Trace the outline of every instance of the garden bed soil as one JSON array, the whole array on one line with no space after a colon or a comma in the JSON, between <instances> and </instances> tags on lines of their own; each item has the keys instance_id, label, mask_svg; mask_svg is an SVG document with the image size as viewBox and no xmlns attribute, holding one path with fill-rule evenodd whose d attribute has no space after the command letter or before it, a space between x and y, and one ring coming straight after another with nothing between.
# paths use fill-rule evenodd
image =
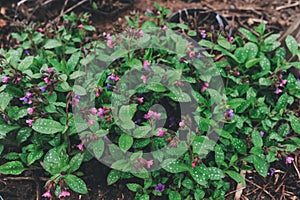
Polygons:
<instances>
[{"instance_id":1,"label":"garden bed soil","mask_svg":"<svg viewBox=\"0 0 300 200\"><path fill-rule=\"evenodd\" d=\"M92 12L92 23L97 29L97 34L101 34L104 32L111 32L125 28L125 15L134 16L138 11L141 22L148 19L143 15L147 8L154 9L154 0L148 0L134 1L121 1L116 3L111 7L100 5L97 10L93 10L86 0L82 5L78 5L72 1L65 1L69 3L65 5L63 1L35 1L39 3L33 3L33 1L23 1L24 3L18 6L16 5L22 1L13 0L2 0L0 4L0 47L5 48L12 47L11 38L10 33L17 30L21 26L30 22L34 22L47 24L65 11L74 11L77 13L88 11ZM164 3L173 12L184 8L197 7L205 7L216 11L220 13L228 19L235 34L238 27L244 27L251 29L262 21L266 23L269 31L283 34L289 28L300 13L300 2L289 0L246 0L242 1L238 0L207 0L195 1L189 0L185 1L177 0L156 0L160 4ZM253 171L248 171L246 175L247 187L242 191L241 199L247 199L252 200L257 199L272 199L276 200L283 199L300 199L300 176L299 172L300 168L299 150L295 154L295 162L291 165L287 165L283 160L273 163L271 167L277 170L275 175L264 178ZM129 200L134 198L134 194L126 188L126 181L120 181L108 187L105 180L110 169L96 160L90 162L83 164L80 170L84 173L83 178L88 185L89 194L85 195L72 194L71 197L65 199L110 200L124 199ZM0 175L0 193L5 200L27 200L41 199L41 195L44 191L43 187L46 179L45 175L38 172L32 173L24 173L19 176L6 176ZM236 185L232 181L232 187L226 196L226 199L234 199L236 192ZM0 163L3 163L3 158L0 157ZM167 199L165 197L156 199Z\"/></svg>"}]
</instances>

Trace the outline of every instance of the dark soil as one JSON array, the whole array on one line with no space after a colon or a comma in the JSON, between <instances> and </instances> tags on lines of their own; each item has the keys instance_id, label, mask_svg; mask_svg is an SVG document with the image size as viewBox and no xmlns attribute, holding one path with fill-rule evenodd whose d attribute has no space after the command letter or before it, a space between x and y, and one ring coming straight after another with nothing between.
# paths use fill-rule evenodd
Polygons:
<instances>
[{"instance_id":1,"label":"dark soil","mask_svg":"<svg viewBox=\"0 0 300 200\"><path fill-rule=\"evenodd\" d=\"M1 0L0 5L0 48L7 48L13 45L10 41L11 38L10 33L17 30L25 24L32 22L48 24L52 22L59 15L64 12L74 11L80 13L86 11L92 13L92 24L97 27L97 34L119 30L125 27L125 15L133 16L139 11L139 17L142 22L148 19L143 15L147 8L154 9L154 0L125 0L115 1L110 5L103 3L109 1L98 1L97 5L98 9L94 10L88 0L78 6L78 1L71 0L67 1L52 0L48 1L40 0L34 0L22 1L25 3L20 4L21 0ZM254 25L258 25L262 20L266 23L269 31L284 33L293 22L293 21L300 12L300 5L299 1L287 0L246 0L242 1L238 0L203 0L199 1L185 0L157 0L160 4L163 3L173 12L185 8L202 7L211 9L218 12L227 18L235 34L238 27L244 27L252 29ZM247 183L247 188L244 189L240 199L250 200L271 199L277 200L286 199L300 199L300 165L299 152L295 152L295 160L294 164L288 165L283 161L276 162L271 167L278 171L274 175L263 178L253 171L248 171L246 175ZM133 199L135 195L127 189L125 185L126 181L120 181L111 186L106 186L106 177L110 169L97 161L96 159L82 165L81 170L84 173L83 178L88 186L89 194L85 195L72 194L70 199L102 200ZM36 172L33 174L29 173L25 173L19 176L6 176L0 175L0 195L6 200L25 200L41 199L40 196L44 191L43 187L47 178L44 174ZM236 192L236 185L232 182L232 188L226 196L226 199L233 199ZM3 163L3 158L0 157L0 163Z\"/></svg>"}]
</instances>

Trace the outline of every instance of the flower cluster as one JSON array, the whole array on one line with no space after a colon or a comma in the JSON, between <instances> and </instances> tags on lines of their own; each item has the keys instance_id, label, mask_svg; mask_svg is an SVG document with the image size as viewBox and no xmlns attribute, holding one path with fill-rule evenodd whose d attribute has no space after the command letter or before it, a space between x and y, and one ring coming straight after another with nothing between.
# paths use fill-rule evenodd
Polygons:
<instances>
[{"instance_id":1,"label":"flower cluster","mask_svg":"<svg viewBox=\"0 0 300 200\"><path fill-rule=\"evenodd\" d=\"M149 110L147 114L144 115L144 118L147 119L151 119L160 120L161 114L153 111Z\"/></svg>"}]
</instances>

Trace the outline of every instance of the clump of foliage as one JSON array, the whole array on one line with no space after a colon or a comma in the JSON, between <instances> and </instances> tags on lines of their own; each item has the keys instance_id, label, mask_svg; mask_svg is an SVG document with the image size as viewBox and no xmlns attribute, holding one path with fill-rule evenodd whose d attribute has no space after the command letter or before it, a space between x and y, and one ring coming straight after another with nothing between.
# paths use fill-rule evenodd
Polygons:
<instances>
[{"instance_id":1,"label":"clump of foliage","mask_svg":"<svg viewBox=\"0 0 300 200\"><path fill-rule=\"evenodd\" d=\"M157 11L147 11L147 16L155 18L154 22L148 21L140 26L137 20L129 19L128 27L122 35L107 35L101 40L93 41L91 35L96 29L88 24L88 14L78 17L73 14L63 16L63 22L53 29L33 28L28 27L22 32L13 34L14 38L21 43L17 48L1 51L1 62L0 111L3 117L0 121L0 150L7 162L0 166L0 173L18 175L26 170L33 171L41 168L50 177L45 186L44 198L71 196L69 190L83 194L88 192L79 170L82 163L87 162L94 157L112 168L106 179L109 185L121 179L142 180L138 183L128 183L127 187L136 194L136 199L148 199L152 196L166 196L170 199L223 199L230 186L229 177L237 182L246 184L239 171L255 169L263 178L270 173L270 163L285 158L287 164L293 163L292 153L300 144L299 136L300 126L299 114L300 83L293 74L287 72L292 67L299 68L300 63L286 60L286 51L290 52L293 58L300 57L299 46L293 37L288 36L286 41L287 50L278 43L279 34L265 33L265 25L261 24L255 28L256 35L243 28L238 29L242 37L226 38L220 34L216 43L209 40L209 30L202 30L203 37L198 44L183 35L175 34L171 29L175 24L165 23L165 17L170 11L156 4ZM214 62L213 58L217 55L222 58Z\"/></svg>"}]
</instances>

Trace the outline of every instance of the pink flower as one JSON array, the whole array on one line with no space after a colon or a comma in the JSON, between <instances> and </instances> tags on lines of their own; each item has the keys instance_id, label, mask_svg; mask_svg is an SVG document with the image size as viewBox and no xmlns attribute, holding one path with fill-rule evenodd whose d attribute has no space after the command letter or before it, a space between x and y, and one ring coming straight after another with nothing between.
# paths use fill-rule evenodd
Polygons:
<instances>
[{"instance_id":1,"label":"pink flower","mask_svg":"<svg viewBox=\"0 0 300 200\"><path fill-rule=\"evenodd\" d=\"M206 35L206 30L201 30L200 33L202 37L202 38L206 38L207 34Z\"/></svg>"},{"instance_id":2,"label":"pink flower","mask_svg":"<svg viewBox=\"0 0 300 200\"><path fill-rule=\"evenodd\" d=\"M50 77L45 77L44 80L44 82L48 85L52 84L51 83L50 79L48 78Z\"/></svg>"},{"instance_id":3,"label":"pink flower","mask_svg":"<svg viewBox=\"0 0 300 200\"><path fill-rule=\"evenodd\" d=\"M80 151L82 151L84 150L84 147L82 143L81 143L76 146Z\"/></svg>"},{"instance_id":4,"label":"pink flower","mask_svg":"<svg viewBox=\"0 0 300 200\"><path fill-rule=\"evenodd\" d=\"M119 76L116 75L115 78L115 82L119 81L120 80Z\"/></svg>"},{"instance_id":5,"label":"pink flower","mask_svg":"<svg viewBox=\"0 0 300 200\"><path fill-rule=\"evenodd\" d=\"M95 93L96 98L98 98L100 95L100 93L98 92Z\"/></svg>"},{"instance_id":6,"label":"pink flower","mask_svg":"<svg viewBox=\"0 0 300 200\"><path fill-rule=\"evenodd\" d=\"M9 79L9 77L7 76L2 76L2 83L7 83Z\"/></svg>"},{"instance_id":7,"label":"pink flower","mask_svg":"<svg viewBox=\"0 0 300 200\"><path fill-rule=\"evenodd\" d=\"M149 168L153 165L153 160L148 160L150 161L146 161L146 168L150 169Z\"/></svg>"},{"instance_id":8,"label":"pink flower","mask_svg":"<svg viewBox=\"0 0 300 200\"><path fill-rule=\"evenodd\" d=\"M27 119L26 122L30 128L32 125L32 123L35 121L32 119Z\"/></svg>"},{"instance_id":9,"label":"pink flower","mask_svg":"<svg viewBox=\"0 0 300 200\"><path fill-rule=\"evenodd\" d=\"M112 40L112 38L110 34L107 34L106 37L107 40Z\"/></svg>"},{"instance_id":10,"label":"pink flower","mask_svg":"<svg viewBox=\"0 0 300 200\"><path fill-rule=\"evenodd\" d=\"M157 11L157 15L160 16L161 14L161 12L159 11Z\"/></svg>"},{"instance_id":11,"label":"pink flower","mask_svg":"<svg viewBox=\"0 0 300 200\"><path fill-rule=\"evenodd\" d=\"M34 107L30 108L27 108L27 113L30 115L32 115L34 111Z\"/></svg>"},{"instance_id":12,"label":"pink flower","mask_svg":"<svg viewBox=\"0 0 300 200\"><path fill-rule=\"evenodd\" d=\"M277 88L276 89L274 93L277 94L281 93L283 91L281 89Z\"/></svg>"},{"instance_id":13,"label":"pink flower","mask_svg":"<svg viewBox=\"0 0 300 200\"><path fill-rule=\"evenodd\" d=\"M165 135L165 131L162 130L162 128L158 128L158 132L157 136L159 137L163 137Z\"/></svg>"},{"instance_id":14,"label":"pink flower","mask_svg":"<svg viewBox=\"0 0 300 200\"><path fill-rule=\"evenodd\" d=\"M52 198L52 196L50 190L47 191L41 196L47 198Z\"/></svg>"},{"instance_id":15,"label":"pink flower","mask_svg":"<svg viewBox=\"0 0 300 200\"><path fill-rule=\"evenodd\" d=\"M17 77L16 80L16 82L21 82L22 80L22 78L21 77Z\"/></svg>"},{"instance_id":16,"label":"pink flower","mask_svg":"<svg viewBox=\"0 0 300 200\"><path fill-rule=\"evenodd\" d=\"M160 120L161 114L162 113L153 112L153 115L151 115L155 118L153 119Z\"/></svg>"},{"instance_id":17,"label":"pink flower","mask_svg":"<svg viewBox=\"0 0 300 200\"><path fill-rule=\"evenodd\" d=\"M195 56L195 52L193 51L192 50L189 54L190 59L191 58Z\"/></svg>"},{"instance_id":18,"label":"pink flower","mask_svg":"<svg viewBox=\"0 0 300 200\"><path fill-rule=\"evenodd\" d=\"M46 72L49 73L53 72L53 68L51 67L47 69Z\"/></svg>"},{"instance_id":19,"label":"pink flower","mask_svg":"<svg viewBox=\"0 0 300 200\"><path fill-rule=\"evenodd\" d=\"M110 46L108 47L113 48L114 46L113 41L111 40L107 40L107 46Z\"/></svg>"},{"instance_id":20,"label":"pink flower","mask_svg":"<svg viewBox=\"0 0 300 200\"><path fill-rule=\"evenodd\" d=\"M201 92L207 91L206 90L208 89L209 83L208 82L204 82L203 87L202 85Z\"/></svg>"},{"instance_id":21,"label":"pink flower","mask_svg":"<svg viewBox=\"0 0 300 200\"><path fill-rule=\"evenodd\" d=\"M185 121L183 120L179 122L179 126L182 127L186 126L185 125Z\"/></svg>"},{"instance_id":22,"label":"pink flower","mask_svg":"<svg viewBox=\"0 0 300 200\"><path fill-rule=\"evenodd\" d=\"M143 74L140 78L142 79L144 84L148 83L147 82L148 77L144 75Z\"/></svg>"},{"instance_id":23,"label":"pink flower","mask_svg":"<svg viewBox=\"0 0 300 200\"><path fill-rule=\"evenodd\" d=\"M42 28L38 28L37 31L41 33L43 32L43 29Z\"/></svg>"},{"instance_id":24,"label":"pink flower","mask_svg":"<svg viewBox=\"0 0 300 200\"><path fill-rule=\"evenodd\" d=\"M70 196L70 192L69 192L65 190L63 190L58 196L58 198L65 197L66 197Z\"/></svg>"},{"instance_id":25,"label":"pink flower","mask_svg":"<svg viewBox=\"0 0 300 200\"><path fill-rule=\"evenodd\" d=\"M162 29L165 31L167 30L167 26L165 24Z\"/></svg>"},{"instance_id":26,"label":"pink flower","mask_svg":"<svg viewBox=\"0 0 300 200\"><path fill-rule=\"evenodd\" d=\"M196 167L196 163L194 162L192 162L192 168L195 168Z\"/></svg>"},{"instance_id":27,"label":"pink flower","mask_svg":"<svg viewBox=\"0 0 300 200\"><path fill-rule=\"evenodd\" d=\"M97 115L97 109L96 108L92 108L88 111L94 116Z\"/></svg>"},{"instance_id":28,"label":"pink flower","mask_svg":"<svg viewBox=\"0 0 300 200\"><path fill-rule=\"evenodd\" d=\"M83 25L81 24L80 23L77 27L77 28L82 29L83 29Z\"/></svg>"},{"instance_id":29,"label":"pink flower","mask_svg":"<svg viewBox=\"0 0 300 200\"><path fill-rule=\"evenodd\" d=\"M143 103L144 99L144 97L140 97L142 98L138 98L138 102L141 103Z\"/></svg>"},{"instance_id":30,"label":"pink flower","mask_svg":"<svg viewBox=\"0 0 300 200\"><path fill-rule=\"evenodd\" d=\"M264 136L264 132L262 131L259 132L261 136L262 138Z\"/></svg>"},{"instance_id":31,"label":"pink flower","mask_svg":"<svg viewBox=\"0 0 300 200\"><path fill-rule=\"evenodd\" d=\"M288 80L285 79L281 80L281 81L279 85L280 86L282 86L286 84L288 82L286 81Z\"/></svg>"},{"instance_id":32,"label":"pink flower","mask_svg":"<svg viewBox=\"0 0 300 200\"><path fill-rule=\"evenodd\" d=\"M291 164L294 160L294 158L289 156L287 157L286 158L286 164Z\"/></svg>"},{"instance_id":33,"label":"pink flower","mask_svg":"<svg viewBox=\"0 0 300 200\"><path fill-rule=\"evenodd\" d=\"M94 124L95 120L89 119L88 118L88 123L90 126Z\"/></svg>"},{"instance_id":34,"label":"pink flower","mask_svg":"<svg viewBox=\"0 0 300 200\"><path fill-rule=\"evenodd\" d=\"M147 71L151 70L150 69L150 62L148 60L144 60L143 63L143 68Z\"/></svg>"},{"instance_id":35,"label":"pink flower","mask_svg":"<svg viewBox=\"0 0 300 200\"><path fill-rule=\"evenodd\" d=\"M231 43L233 41L234 37L230 36L232 37L228 38L228 42Z\"/></svg>"},{"instance_id":36,"label":"pink flower","mask_svg":"<svg viewBox=\"0 0 300 200\"><path fill-rule=\"evenodd\" d=\"M143 37L143 30L140 30L138 33L139 38L140 37Z\"/></svg>"},{"instance_id":37,"label":"pink flower","mask_svg":"<svg viewBox=\"0 0 300 200\"><path fill-rule=\"evenodd\" d=\"M26 92L26 95L24 95L28 98L32 98L32 93L30 92Z\"/></svg>"},{"instance_id":38,"label":"pink flower","mask_svg":"<svg viewBox=\"0 0 300 200\"><path fill-rule=\"evenodd\" d=\"M75 98L73 101L73 105L76 106L78 106L79 102L79 99Z\"/></svg>"},{"instance_id":39,"label":"pink flower","mask_svg":"<svg viewBox=\"0 0 300 200\"><path fill-rule=\"evenodd\" d=\"M104 109L103 108L99 108L98 111L98 115L102 120L104 118L105 112L104 114Z\"/></svg>"}]
</instances>

